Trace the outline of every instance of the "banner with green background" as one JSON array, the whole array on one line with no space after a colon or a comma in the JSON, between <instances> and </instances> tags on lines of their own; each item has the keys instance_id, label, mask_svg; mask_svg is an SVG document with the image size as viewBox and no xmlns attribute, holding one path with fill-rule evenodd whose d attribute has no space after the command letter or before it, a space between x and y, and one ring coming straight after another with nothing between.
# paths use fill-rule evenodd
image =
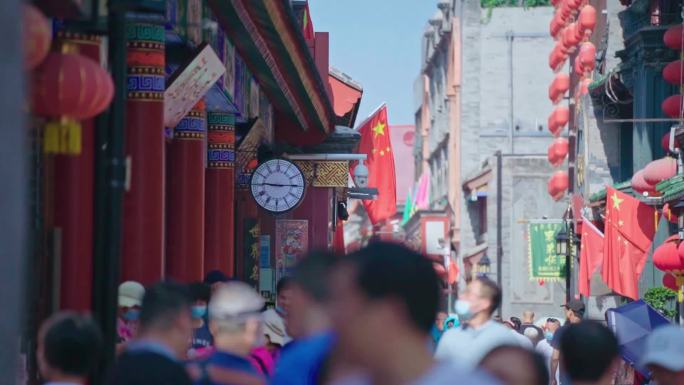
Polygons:
<instances>
[{"instance_id":1,"label":"banner with green background","mask_svg":"<svg viewBox=\"0 0 684 385\"><path fill-rule=\"evenodd\" d=\"M530 279L535 280L553 281L565 278L565 257L556 255L556 236L562 228L562 223L546 222L530 223L528 230L528 251Z\"/></svg>"}]
</instances>

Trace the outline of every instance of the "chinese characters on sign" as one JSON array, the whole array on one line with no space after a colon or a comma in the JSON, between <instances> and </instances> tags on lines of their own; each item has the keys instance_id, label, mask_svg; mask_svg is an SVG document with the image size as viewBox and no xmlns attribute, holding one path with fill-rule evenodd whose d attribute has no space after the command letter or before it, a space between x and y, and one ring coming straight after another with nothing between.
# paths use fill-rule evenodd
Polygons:
<instances>
[{"instance_id":1,"label":"chinese characters on sign","mask_svg":"<svg viewBox=\"0 0 684 385\"><path fill-rule=\"evenodd\" d=\"M244 266L243 273L244 271L245 282L256 287L259 283L259 263L261 251L260 248L260 234L261 236L260 226L256 218L246 218L244 222L244 257L243 255Z\"/></svg>"},{"instance_id":2,"label":"chinese characters on sign","mask_svg":"<svg viewBox=\"0 0 684 385\"><path fill-rule=\"evenodd\" d=\"M288 275L294 266L308 251L308 220L276 220L276 238L275 242L276 264L276 281L282 277Z\"/></svg>"},{"instance_id":3,"label":"chinese characters on sign","mask_svg":"<svg viewBox=\"0 0 684 385\"><path fill-rule=\"evenodd\" d=\"M542 223L529 223L528 245L529 267L531 280L537 280L542 279L546 281L554 281L565 277L565 258L556 254L556 236L562 227L561 223L544 222Z\"/></svg>"},{"instance_id":4,"label":"chinese characters on sign","mask_svg":"<svg viewBox=\"0 0 684 385\"><path fill-rule=\"evenodd\" d=\"M178 123L206 93L209 89L225 72L225 66L215 53L211 46L205 43L194 58L187 66L179 68L170 78L170 82L164 94L164 123L165 127L175 127Z\"/></svg>"}]
</instances>

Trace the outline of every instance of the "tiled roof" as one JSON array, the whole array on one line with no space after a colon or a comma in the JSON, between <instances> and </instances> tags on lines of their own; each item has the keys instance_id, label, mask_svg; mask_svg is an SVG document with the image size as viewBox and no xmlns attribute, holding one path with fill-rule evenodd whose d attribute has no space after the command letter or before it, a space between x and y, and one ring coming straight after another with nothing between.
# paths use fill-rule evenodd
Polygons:
<instances>
[{"instance_id":1,"label":"tiled roof","mask_svg":"<svg viewBox=\"0 0 684 385\"><path fill-rule=\"evenodd\" d=\"M631 180L621 182L614 185L612 187L622 192L631 195L635 195L631 187ZM600 201L605 200L607 192L605 188L595 193L590 196L590 202L594 203Z\"/></svg>"}]
</instances>

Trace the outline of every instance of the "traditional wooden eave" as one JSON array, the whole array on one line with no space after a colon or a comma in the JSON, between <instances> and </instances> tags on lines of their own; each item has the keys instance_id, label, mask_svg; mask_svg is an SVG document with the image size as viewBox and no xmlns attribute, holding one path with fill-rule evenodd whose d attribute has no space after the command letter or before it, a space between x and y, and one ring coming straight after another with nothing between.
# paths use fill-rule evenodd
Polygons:
<instances>
[{"instance_id":1,"label":"traditional wooden eave","mask_svg":"<svg viewBox=\"0 0 684 385\"><path fill-rule=\"evenodd\" d=\"M209 4L225 32L232 42L263 90L270 99L278 117L284 117L292 123L287 129L287 140L296 145L322 140L333 130L334 122L333 108L325 86L290 7L287 1L259 0L208 0Z\"/></svg>"}]
</instances>

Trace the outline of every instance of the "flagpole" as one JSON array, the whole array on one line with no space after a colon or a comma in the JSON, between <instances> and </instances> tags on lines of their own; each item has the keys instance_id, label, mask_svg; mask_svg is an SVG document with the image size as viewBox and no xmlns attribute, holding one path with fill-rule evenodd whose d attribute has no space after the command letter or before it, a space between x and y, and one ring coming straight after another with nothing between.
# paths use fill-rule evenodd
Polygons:
<instances>
[{"instance_id":1,"label":"flagpole","mask_svg":"<svg viewBox=\"0 0 684 385\"><path fill-rule=\"evenodd\" d=\"M386 102L383 101L380 105L376 108L359 124L357 124L357 126L355 130L358 131L360 127L361 127L367 123L382 107L386 106Z\"/></svg>"}]
</instances>

